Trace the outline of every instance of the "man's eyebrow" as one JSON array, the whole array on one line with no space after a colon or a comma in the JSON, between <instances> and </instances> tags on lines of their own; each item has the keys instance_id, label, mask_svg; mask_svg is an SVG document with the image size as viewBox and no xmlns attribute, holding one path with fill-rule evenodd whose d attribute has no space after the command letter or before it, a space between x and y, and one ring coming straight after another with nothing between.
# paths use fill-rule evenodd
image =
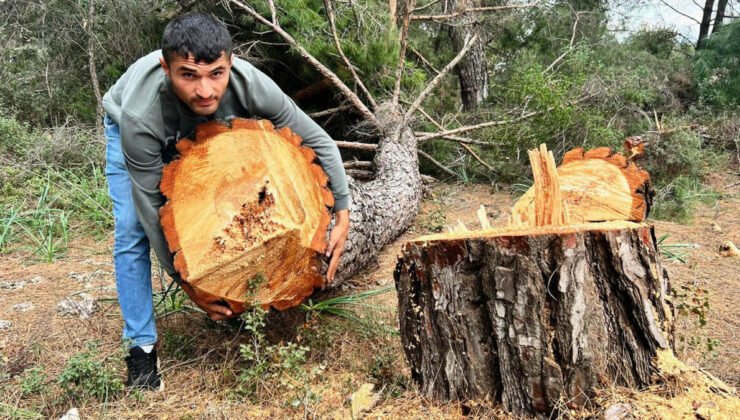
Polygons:
<instances>
[{"instance_id":1,"label":"man's eyebrow","mask_svg":"<svg viewBox=\"0 0 740 420\"><path fill-rule=\"evenodd\" d=\"M197 72L197 69L189 67L183 65L178 68L178 71L184 71L193 72Z\"/></svg>"}]
</instances>

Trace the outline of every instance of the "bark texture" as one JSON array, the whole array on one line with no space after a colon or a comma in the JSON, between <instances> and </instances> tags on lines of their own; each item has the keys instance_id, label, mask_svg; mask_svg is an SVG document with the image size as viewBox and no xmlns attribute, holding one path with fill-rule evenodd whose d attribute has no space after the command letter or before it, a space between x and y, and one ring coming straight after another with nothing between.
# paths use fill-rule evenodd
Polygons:
<instances>
[{"instance_id":1,"label":"bark texture","mask_svg":"<svg viewBox=\"0 0 740 420\"><path fill-rule=\"evenodd\" d=\"M701 48L702 41L709 35L709 33L711 22L711 16L713 9L714 4L714 0L705 0L703 9L702 18L700 25L700 30L697 42L697 49Z\"/></svg>"},{"instance_id":2,"label":"bark texture","mask_svg":"<svg viewBox=\"0 0 740 420\"><path fill-rule=\"evenodd\" d=\"M455 67L454 71L459 80L462 103L465 110L473 110L486 100L489 94L489 81L487 63L485 53L485 42L482 36L471 48L466 55ZM466 40L476 32L476 23L478 16L474 13L466 13L455 19L450 29L450 34L454 50L459 51L465 46ZM452 12L486 5L484 1L478 0L449 0L449 7Z\"/></svg>"},{"instance_id":3,"label":"bark texture","mask_svg":"<svg viewBox=\"0 0 740 420\"><path fill-rule=\"evenodd\" d=\"M399 297L399 313L402 342L414 377L426 395L447 399L492 397L501 401L506 409L520 414L531 415L550 412L559 400L573 404L582 404L598 385L616 384L637 388L649 385L651 377L651 359L658 349L672 348L672 309L667 298L669 288L667 275L659 264L654 233L652 226L627 222L610 223L541 229L536 232L494 231L421 238L405 244L394 274Z\"/></svg>"},{"instance_id":4,"label":"bark texture","mask_svg":"<svg viewBox=\"0 0 740 420\"><path fill-rule=\"evenodd\" d=\"M402 117L390 103L380 104L375 116L380 123L383 134L374 160L375 178L370 182L359 183L351 178L349 183L351 199L350 214L350 229L341 259L335 282L340 282L350 277L372 260L376 259L379 250L406 230L414 220L420 209L422 194L422 185L418 168L417 141L412 131L407 127L401 130L399 136L394 136Z\"/></svg>"}]
</instances>

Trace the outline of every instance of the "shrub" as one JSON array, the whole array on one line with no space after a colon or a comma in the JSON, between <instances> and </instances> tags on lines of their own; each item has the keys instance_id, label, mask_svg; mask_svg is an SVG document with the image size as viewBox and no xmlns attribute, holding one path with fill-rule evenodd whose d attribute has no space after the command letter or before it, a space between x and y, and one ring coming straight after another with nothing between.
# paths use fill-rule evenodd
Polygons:
<instances>
[{"instance_id":1,"label":"shrub","mask_svg":"<svg viewBox=\"0 0 740 420\"><path fill-rule=\"evenodd\" d=\"M57 378L58 385L65 390L65 397L82 399L93 398L105 401L124 389L124 385L118 374L118 370L111 365L119 363L121 354L101 360L97 343L89 341L86 345L87 350L72 356L67 362L64 369Z\"/></svg>"}]
</instances>

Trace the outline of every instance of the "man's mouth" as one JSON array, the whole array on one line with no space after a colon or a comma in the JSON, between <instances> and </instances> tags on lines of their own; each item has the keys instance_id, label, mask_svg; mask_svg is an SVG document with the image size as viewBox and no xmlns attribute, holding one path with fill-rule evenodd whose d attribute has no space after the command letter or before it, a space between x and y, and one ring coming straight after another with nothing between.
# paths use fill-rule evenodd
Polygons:
<instances>
[{"instance_id":1,"label":"man's mouth","mask_svg":"<svg viewBox=\"0 0 740 420\"><path fill-rule=\"evenodd\" d=\"M214 102L214 100L213 99L209 99L207 100L196 100L195 103L200 107L207 107L211 106Z\"/></svg>"}]
</instances>

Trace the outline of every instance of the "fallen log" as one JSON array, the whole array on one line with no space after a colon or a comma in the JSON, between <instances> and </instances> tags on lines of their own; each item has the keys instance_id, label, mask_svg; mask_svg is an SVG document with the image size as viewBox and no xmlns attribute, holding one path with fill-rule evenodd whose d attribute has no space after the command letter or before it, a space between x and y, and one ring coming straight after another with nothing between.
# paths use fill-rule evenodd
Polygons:
<instances>
[{"instance_id":1,"label":"fallen log","mask_svg":"<svg viewBox=\"0 0 740 420\"><path fill-rule=\"evenodd\" d=\"M316 157L312 149L301 145L301 139L287 128L275 130L269 121L236 119L229 123L212 121L197 127L195 141L184 139L176 144L181 156L164 168L160 188L169 201L160 210L161 224L171 252L175 253L174 264L191 293L205 297L209 301L223 301L236 313L243 312L255 300L264 307L287 308L298 304L325 280L319 270L318 252L324 251L326 244L326 231L331 219L328 207L333 206L333 197L327 186L327 176L314 161Z\"/></svg>"},{"instance_id":2,"label":"fallen log","mask_svg":"<svg viewBox=\"0 0 740 420\"><path fill-rule=\"evenodd\" d=\"M528 416L551 412L559 404L582 405L600 387L616 384L637 388L649 385L653 369L651 362L659 350L673 347L673 314L668 298L668 278L660 263L653 226L622 219L598 223L583 221L592 215L623 214L643 220L648 210L647 174L640 173L638 188L619 177L610 178L598 175L624 173L623 157L603 150L572 152L557 171L552 156L543 149L530 153L535 181L532 191L515 205L510 227L493 229L482 219L484 230L468 231L457 227L450 233L422 237L405 244L394 273L397 288L401 337L412 375L426 395L446 399L497 398L507 410ZM581 197L590 196L590 188L599 188L598 194L619 198L619 206L611 207L607 198L597 213L591 211L594 200L572 200L574 185L582 185ZM572 162L585 170L580 179L589 178L592 182L571 182L558 175L566 172L572 181L580 178ZM626 188L632 195L631 200L621 200ZM609 180L621 180L610 187Z\"/></svg>"}]
</instances>

